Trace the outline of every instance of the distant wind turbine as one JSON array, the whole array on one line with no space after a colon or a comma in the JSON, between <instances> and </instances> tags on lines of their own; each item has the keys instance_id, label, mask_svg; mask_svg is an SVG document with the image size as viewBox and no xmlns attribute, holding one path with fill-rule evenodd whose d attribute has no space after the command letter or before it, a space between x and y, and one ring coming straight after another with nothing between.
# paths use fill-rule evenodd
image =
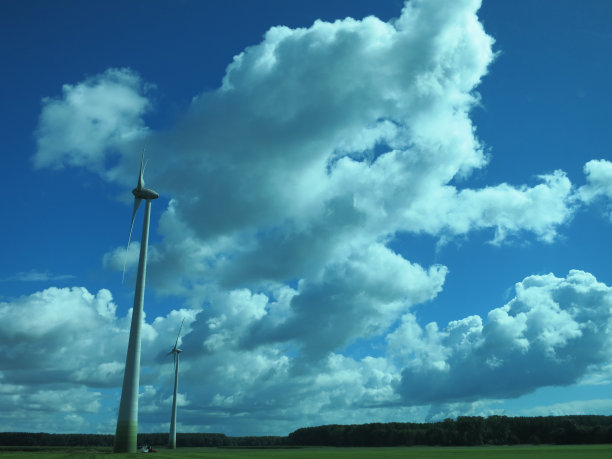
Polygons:
<instances>
[{"instance_id":1,"label":"distant wind turbine","mask_svg":"<svg viewBox=\"0 0 612 459\"><path fill-rule=\"evenodd\" d=\"M121 397L116 430L114 452L136 452L137 446L138 414L138 394L140 370L141 338L141 326L143 318L143 307L145 284L151 201L159 197L158 193L145 187L143 175L144 171L144 151L143 151L137 186L132 191L135 198L130 230L129 244L136 214L141 201L145 200L145 213L141 240L140 253L131 325Z\"/></svg>"},{"instance_id":2,"label":"distant wind turbine","mask_svg":"<svg viewBox=\"0 0 612 459\"><path fill-rule=\"evenodd\" d=\"M177 347L184 320L183 318L177 337L175 344L171 351L167 355L174 354L174 366L175 370L174 385L174 389L172 409L168 447L171 449L176 449L176 428L177 406L177 398L178 378L179 360L179 356L182 350Z\"/></svg>"}]
</instances>

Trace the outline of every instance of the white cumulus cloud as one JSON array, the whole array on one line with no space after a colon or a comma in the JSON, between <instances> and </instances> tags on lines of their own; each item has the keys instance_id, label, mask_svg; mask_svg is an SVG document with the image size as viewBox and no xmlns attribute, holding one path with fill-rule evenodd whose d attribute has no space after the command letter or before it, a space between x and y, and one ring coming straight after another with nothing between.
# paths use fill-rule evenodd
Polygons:
<instances>
[{"instance_id":1,"label":"white cumulus cloud","mask_svg":"<svg viewBox=\"0 0 612 459\"><path fill-rule=\"evenodd\" d=\"M565 278L558 278L551 274L531 276L516 284L516 297L504 306L490 311L485 322L477 315L453 322L440 331L433 323L422 331L411 316L405 316L400 327L387 338L396 357L404 367L400 391L406 403L423 404L438 402L474 401L485 398L508 398L517 397L543 386L560 386L574 384L587 375L609 364L611 357L612 289L598 281L590 273L574 270Z\"/></svg>"},{"instance_id":2,"label":"white cumulus cloud","mask_svg":"<svg viewBox=\"0 0 612 459\"><path fill-rule=\"evenodd\" d=\"M579 188L576 193L577 199L587 204L599 201L603 201L608 215L612 220L612 215L610 202L612 199L612 161L603 160L592 160L587 162L584 167L587 183Z\"/></svg>"},{"instance_id":3,"label":"white cumulus cloud","mask_svg":"<svg viewBox=\"0 0 612 459\"><path fill-rule=\"evenodd\" d=\"M144 96L145 86L136 73L129 69L109 69L102 74L91 77L76 85L66 84L62 87L62 96L57 98L44 98L36 134L38 147L34 160L34 166L60 168L66 166L80 166L98 170L103 168L106 154L122 147L130 142L143 136L147 129L142 117L151 107L151 102Z\"/></svg>"}]
</instances>

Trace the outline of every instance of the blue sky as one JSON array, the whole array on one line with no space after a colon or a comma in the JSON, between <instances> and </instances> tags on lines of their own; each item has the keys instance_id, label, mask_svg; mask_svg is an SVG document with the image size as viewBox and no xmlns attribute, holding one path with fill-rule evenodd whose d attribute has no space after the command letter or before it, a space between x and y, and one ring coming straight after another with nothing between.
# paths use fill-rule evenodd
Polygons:
<instances>
[{"instance_id":1,"label":"blue sky","mask_svg":"<svg viewBox=\"0 0 612 459\"><path fill-rule=\"evenodd\" d=\"M606 2L532 1L362 1L56 2L11 0L0 3L2 179L0 274L0 431L114 432L132 303L142 212L138 215L127 259L126 281L121 278L141 150L147 144L146 184L161 194L152 209L139 419L141 431L165 431L169 425L172 383L170 351L183 318L178 431L284 435L299 427L322 424L436 420L463 415L608 414L612 406L612 271L609 266L612 186L608 121L612 6Z\"/></svg>"}]
</instances>

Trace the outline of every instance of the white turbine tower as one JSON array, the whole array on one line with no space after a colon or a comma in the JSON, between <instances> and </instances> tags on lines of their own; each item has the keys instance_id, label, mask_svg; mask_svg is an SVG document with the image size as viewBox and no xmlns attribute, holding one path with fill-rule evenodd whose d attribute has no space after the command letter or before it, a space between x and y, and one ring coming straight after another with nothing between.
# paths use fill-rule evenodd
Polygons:
<instances>
[{"instance_id":1,"label":"white turbine tower","mask_svg":"<svg viewBox=\"0 0 612 459\"><path fill-rule=\"evenodd\" d=\"M175 344L171 351L167 355L173 354L174 358L174 367L175 371L174 384L174 389L172 409L168 447L172 449L176 448L176 428L177 406L177 398L178 378L179 360L179 356L182 350L177 347L180 334L183 324L184 320L183 318L177 337Z\"/></svg>"},{"instance_id":2,"label":"white turbine tower","mask_svg":"<svg viewBox=\"0 0 612 459\"><path fill-rule=\"evenodd\" d=\"M131 325L119 411L116 430L114 452L136 452L137 446L138 414L138 394L140 370L141 340L141 328L143 317L143 306L145 283L151 201L159 196L155 191L145 188L143 175L144 171L144 151L143 153L137 187L131 191L135 198L128 242L129 247L135 216L141 201L145 200L145 211L140 250L136 287L135 291Z\"/></svg>"}]
</instances>

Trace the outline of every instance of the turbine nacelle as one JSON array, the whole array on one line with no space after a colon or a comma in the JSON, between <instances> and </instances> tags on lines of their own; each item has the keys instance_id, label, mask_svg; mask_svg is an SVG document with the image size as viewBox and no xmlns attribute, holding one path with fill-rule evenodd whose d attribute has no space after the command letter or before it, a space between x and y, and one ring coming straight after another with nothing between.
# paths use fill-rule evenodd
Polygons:
<instances>
[{"instance_id":1,"label":"turbine nacelle","mask_svg":"<svg viewBox=\"0 0 612 459\"><path fill-rule=\"evenodd\" d=\"M132 191L132 192L136 199L155 199L159 197L158 193L150 189L145 188L144 177L144 169L146 168L146 164L144 162L144 150L141 159L141 164L137 186Z\"/></svg>"},{"instance_id":2,"label":"turbine nacelle","mask_svg":"<svg viewBox=\"0 0 612 459\"><path fill-rule=\"evenodd\" d=\"M178 342L184 321L184 317L179 328L179 332L178 332L175 344L170 352L169 353L165 355L175 354L177 357L182 351L182 350L178 348Z\"/></svg>"},{"instance_id":3,"label":"turbine nacelle","mask_svg":"<svg viewBox=\"0 0 612 459\"><path fill-rule=\"evenodd\" d=\"M144 149L141 158L141 164L137 186L131 191L135 198L130 228L130 229L124 262L122 281L124 280L127 261L127 256L136 213L142 200L150 201L159 197L158 193L151 189L145 188L144 179L144 171L145 167L144 158Z\"/></svg>"},{"instance_id":4,"label":"turbine nacelle","mask_svg":"<svg viewBox=\"0 0 612 459\"><path fill-rule=\"evenodd\" d=\"M134 195L135 199L142 199L149 200L156 199L159 197L158 193L153 190L145 188L134 188L132 191L133 196Z\"/></svg>"}]
</instances>

